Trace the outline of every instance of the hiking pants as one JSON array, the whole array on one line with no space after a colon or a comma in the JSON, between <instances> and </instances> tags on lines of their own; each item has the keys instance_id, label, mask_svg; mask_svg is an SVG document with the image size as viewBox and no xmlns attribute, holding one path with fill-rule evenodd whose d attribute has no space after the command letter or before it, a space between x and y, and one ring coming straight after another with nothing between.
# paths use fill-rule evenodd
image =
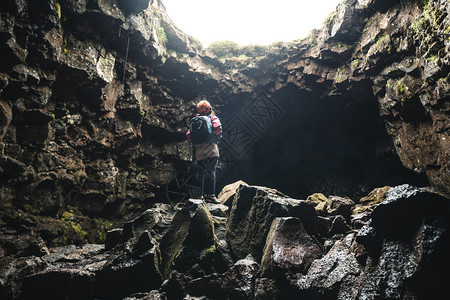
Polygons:
<instances>
[{"instance_id":1,"label":"hiking pants","mask_svg":"<svg viewBox=\"0 0 450 300\"><path fill-rule=\"evenodd\" d=\"M201 187L201 196L208 195L215 195L216 177L216 170L218 162L218 157L210 157L203 160L198 161L198 181Z\"/></svg>"}]
</instances>

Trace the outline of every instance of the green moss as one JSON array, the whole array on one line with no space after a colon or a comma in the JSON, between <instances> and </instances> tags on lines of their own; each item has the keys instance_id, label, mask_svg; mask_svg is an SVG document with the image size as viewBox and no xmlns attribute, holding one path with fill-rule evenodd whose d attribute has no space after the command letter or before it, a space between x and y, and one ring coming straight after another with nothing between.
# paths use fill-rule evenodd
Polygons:
<instances>
[{"instance_id":1,"label":"green moss","mask_svg":"<svg viewBox=\"0 0 450 300\"><path fill-rule=\"evenodd\" d=\"M163 42L164 45L167 45L168 41L167 35L163 27L159 27L157 30L157 34L158 38L161 42Z\"/></svg>"},{"instance_id":2,"label":"green moss","mask_svg":"<svg viewBox=\"0 0 450 300\"><path fill-rule=\"evenodd\" d=\"M380 36L377 41L376 44L377 46L381 45L381 43L385 41L385 40L389 38L389 34L385 34L381 36Z\"/></svg>"},{"instance_id":3,"label":"green moss","mask_svg":"<svg viewBox=\"0 0 450 300\"><path fill-rule=\"evenodd\" d=\"M64 221L70 221L74 219L74 216L73 211L69 212L70 211L66 211L62 213L61 219Z\"/></svg>"},{"instance_id":4,"label":"green moss","mask_svg":"<svg viewBox=\"0 0 450 300\"><path fill-rule=\"evenodd\" d=\"M400 79L396 81L392 87L397 94L400 98L401 102L406 102L408 98L407 93L407 87L404 85L403 80L404 79Z\"/></svg>"},{"instance_id":5,"label":"green moss","mask_svg":"<svg viewBox=\"0 0 450 300\"><path fill-rule=\"evenodd\" d=\"M419 33L420 29L424 26L423 25L426 21L425 17L423 16L422 16L418 18L412 23L411 27L416 34Z\"/></svg>"},{"instance_id":6,"label":"green moss","mask_svg":"<svg viewBox=\"0 0 450 300\"><path fill-rule=\"evenodd\" d=\"M210 257L215 255L217 249L216 244L212 244L211 246L203 250L200 255L200 259L210 258Z\"/></svg>"},{"instance_id":7,"label":"green moss","mask_svg":"<svg viewBox=\"0 0 450 300\"><path fill-rule=\"evenodd\" d=\"M354 69L355 68L359 65L359 59L355 59L351 61L351 65Z\"/></svg>"},{"instance_id":8,"label":"green moss","mask_svg":"<svg viewBox=\"0 0 450 300\"><path fill-rule=\"evenodd\" d=\"M352 47L353 46L342 42L338 42L338 47L341 49L347 49Z\"/></svg>"},{"instance_id":9,"label":"green moss","mask_svg":"<svg viewBox=\"0 0 450 300\"><path fill-rule=\"evenodd\" d=\"M433 54L429 55L426 59L426 60L431 61L437 62L439 58L437 54Z\"/></svg>"},{"instance_id":10,"label":"green moss","mask_svg":"<svg viewBox=\"0 0 450 300\"><path fill-rule=\"evenodd\" d=\"M67 38L64 38L63 41L63 50L66 55L68 52L67 48L68 44L68 42Z\"/></svg>"},{"instance_id":11,"label":"green moss","mask_svg":"<svg viewBox=\"0 0 450 300\"><path fill-rule=\"evenodd\" d=\"M80 224L78 224L72 223L71 225L73 229L74 229L76 234L83 238L87 237L88 233L84 230L83 229Z\"/></svg>"},{"instance_id":12,"label":"green moss","mask_svg":"<svg viewBox=\"0 0 450 300\"><path fill-rule=\"evenodd\" d=\"M348 77L348 75L345 66L341 66L343 67L338 68L336 72L335 79L334 78L335 83L339 83L345 81Z\"/></svg>"},{"instance_id":13,"label":"green moss","mask_svg":"<svg viewBox=\"0 0 450 300\"><path fill-rule=\"evenodd\" d=\"M55 6L57 13L59 21L61 18L61 7L59 3L57 2L55 2Z\"/></svg>"},{"instance_id":14,"label":"green moss","mask_svg":"<svg viewBox=\"0 0 450 300\"><path fill-rule=\"evenodd\" d=\"M421 7L426 7L428 4L428 0L419 0L419 5L421 5Z\"/></svg>"}]
</instances>

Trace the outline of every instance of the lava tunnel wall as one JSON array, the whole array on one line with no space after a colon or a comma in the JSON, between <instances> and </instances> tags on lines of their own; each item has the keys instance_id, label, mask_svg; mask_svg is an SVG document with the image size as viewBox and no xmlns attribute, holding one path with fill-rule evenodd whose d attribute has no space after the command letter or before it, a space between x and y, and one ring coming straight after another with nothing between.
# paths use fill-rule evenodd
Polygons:
<instances>
[{"instance_id":1,"label":"lava tunnel wall","mask_svg":"<svg viewBox=\"0 0 450 300\"><path fill-rule=\"evenodd\" d=\"M387 185L395 185L408 182L420 186L429 184L426 176L417 175L404 167L398 158L379 114L378 101L367 87L353 90L353 95L337 95L321 98L319 92L304 92L291 85L271 95L265 92L235 101L240 108L224 112L224 139L222 143L222 166L224 173L219 184L223 184L240 179L250 184L269 186L280 190L293 197L305 197L316 192L343 195L356 198L364 196L374 188ZM241 138L230 139L229 131L233 133L243 132ZM245 144L240 152L234 151L239 143ZM235 142L231 146L229 140Z\"/></svg>"}]
</instances>

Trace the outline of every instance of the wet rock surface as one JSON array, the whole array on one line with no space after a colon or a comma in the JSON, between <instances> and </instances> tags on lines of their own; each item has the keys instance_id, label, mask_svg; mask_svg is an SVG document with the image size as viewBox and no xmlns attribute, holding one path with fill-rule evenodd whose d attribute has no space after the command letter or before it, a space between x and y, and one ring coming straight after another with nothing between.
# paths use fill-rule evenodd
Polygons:
<instances>
[{"instance_id":1,"label":"wet rock surface","mask_svg":"<svg viewBox=\"0 0 450 300\"><path fill-rule=\"evenodd\" d=\"M449 199L428 190L404 185L388 189L384 200L373 205L369 211L370 217L363 228L347 224L348 233L307 233L299 217L274 217L268 232L264 227L253 228L250 224L245 224L255 235L261 235L264 241L261 249L262 257L255 259L251 253L256 249L249 240L247 250L241 249L243 259L236 258L230 251L234 236L224 234L237 220L231 216L223 217L221 212L199 200L192 199L171 208L174 212L168 226L159 226L153 222L141 222L148 219L148 211L134 220L133 228L140 228L139 233L122 240L110 249L100 245L69 246L49 249L46 255L7 259L2 265L0 275L0 293L6 299L33 299L37 296L52 299L148 299L301 299L400 299L406 297L414 299L444 299L450 295L446 287L450 262L445 251L449 242L450 224L448 216L450 212ZM253 186L242 186L235 197L231 211L236 210L240 200L248 196L241 189L256 190L266 195L283 195L276 190ZM406 219L391 218L389 214L397 214L403 209ZM271 218L273 212L266 210L258 213L261 217ZM307 213L316 218L313 204L309 204L311 208ZM254 208L247 206L248 213ZM368 197L378 191L374 190Z\"/></svg>"}]
</instances>

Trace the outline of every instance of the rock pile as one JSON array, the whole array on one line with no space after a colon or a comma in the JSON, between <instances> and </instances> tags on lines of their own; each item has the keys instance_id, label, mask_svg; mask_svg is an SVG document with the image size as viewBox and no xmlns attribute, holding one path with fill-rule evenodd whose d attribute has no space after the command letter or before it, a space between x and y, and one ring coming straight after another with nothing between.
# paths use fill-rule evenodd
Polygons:
<instances>
[{"instance_id":1,"label":"rock pile","mask_svg":"<svg viewBox=\"0 0 450 300\"><path fill-rule=\"evenodd\" d=\"M40 257L32 256L11 260L2 266L0 295L5 299L193 299L397 299L446 299L450 294L446 286L449 279L448 270L450 266L446 248L450 241L450 200L427 189L420 189L407 185L377 189L356 204L348 198L315 194L305 200L293 199L273 189L255 186L241 185L237 188L230 211L225 205L206 204L201 200L192 199L176 205L159 204L118 229L108 232L107 245L69 246L49 249L49 253Z\"/></svg>"}]
</instances>

